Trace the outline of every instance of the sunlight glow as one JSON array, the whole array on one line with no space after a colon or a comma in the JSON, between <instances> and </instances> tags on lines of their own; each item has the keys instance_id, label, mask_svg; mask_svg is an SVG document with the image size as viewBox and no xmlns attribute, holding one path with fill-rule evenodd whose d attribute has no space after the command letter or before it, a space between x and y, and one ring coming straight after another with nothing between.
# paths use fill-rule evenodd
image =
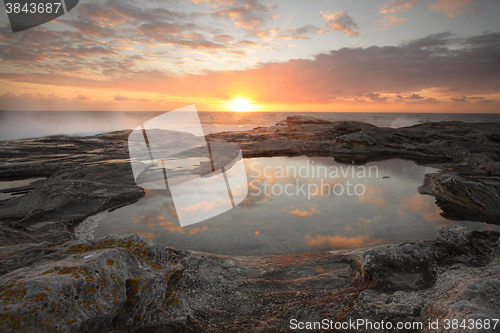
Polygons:
<instances>
[{"instance_id":1,"label":"sunlight glow","mask_svg":"<svg viewBox=\"0 0 500 333\"><path fill-rule=\"evenodd\" d=\"M257 106L253 105L252 101L246 99L239 96L234 96L232 100L225 102L226 106L225 107L228 111L241 112L255 111Z\"/></svg>"}]
</instances>

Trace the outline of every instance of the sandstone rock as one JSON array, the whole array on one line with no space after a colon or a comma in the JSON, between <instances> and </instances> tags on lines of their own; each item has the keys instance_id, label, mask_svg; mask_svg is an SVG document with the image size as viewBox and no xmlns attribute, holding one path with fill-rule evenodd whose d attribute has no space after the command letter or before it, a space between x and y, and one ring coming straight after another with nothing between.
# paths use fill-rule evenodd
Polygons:
<instances>
[{"instance_id":1,"label":"sandstone rock","mask_svg":"<svg viewBox=\"0 0 500 333\"><path fill-rule=\"evenodd\" d=\"M436 199L437 203L443 210L442 215L449 219L466 219L474 221L479 221L496 223L500 223L500 177L492 177L464 175L456 173L427 174L424 183L419 189L420 193L433 195Z\"/></svg>"},{"instance_id":2,"label":"sandstone rock","mask_svg":"<svg viewBox=\"0 0 500 333\"><path fill-rule=\"evenodd\" d=\"M463 227L447 227L442 229L435 241L410 243L384 248L375 248L362 253L363 267L373 280L373 287L362 292L353 309L344 319L368 318L373 321L410 322L423 322L423 329L409 329L394 330L401 332L420 332L435 331L428 328L428 321L439 319L443 325L443 319L457 319L460 323L464 320L491 319L500 317L500 302L498 296L500 292L500 281L498 277L500 272L500 232L479 232ZM500 326L495 329L471 329L470 332L487 332L500 331ZM439 332L447 331L440 325ZM377 332L373 329L366 332Z\"/></svg>"},{"instance_id":3,"label":"sandstone rock","mask_svg":"<svg viewBox=\"0 0 500 333\"><path fill-rule=\"evenodd\" d=\"M44 332L49 331L72 332L251 332L288 331L291 318L301 321L319 321L326 318L336 321L364 319L372 321L417 322L447 318L460 320L499 318L500 233L477 232L467 228L447 227L442 230L435 241L414 243L410 252L408 244L340 254L324 253L259 257L230 257L170 249L140 236L111 237L90 241L73 241L54 246L46 243L13 245L0 248L0 330L8 332ZM422 272L430 272L433 278L426 284L415 284ZM423 330L382 330L382 331L410 332ZM417 263L422 269L412 270L412 263ZM381 330L362 330L370 333ZM392 279L391 284L381 282Z\"/></svg>"},{"instance_id":4,"label":"sandstone rock","mask_svg":"<svg viewBox=\"0 0 500 333\"><path fill-rule=\"evenodd\" d=\"M7 222L15 222L22 223L26 222L33 223L47 221L54 221L67 222L72 220L79 221L88 216L117 206L138 199L144 195L143 189L133 185L115 185L99 183L81 180L63 179L54 178L44 183L26 195L8 200L2 207L0 211L0 221Z\"/></svg>"},{"instance_id":5,"label":"sandstone rock","mask_svg":"<svg viewBox=\"0 0 500 333\"><path fill-rule=\"evenodd\" d=\"M55 246L44 243L0 247L0 330L8 332L45 332L49 331L70 332L176 332L220 330L235 331L254 331L256 326L285 329L288 319L298 316L315 319L325 315L335 316L344 311L343 302L352 303L363 284L359 259L349 255L317 254L264 257L228 257L168 249L141 236L132 235L125 237L110 236L104 239L92 241L74 241Z\"/></svg>"}]
</instances>

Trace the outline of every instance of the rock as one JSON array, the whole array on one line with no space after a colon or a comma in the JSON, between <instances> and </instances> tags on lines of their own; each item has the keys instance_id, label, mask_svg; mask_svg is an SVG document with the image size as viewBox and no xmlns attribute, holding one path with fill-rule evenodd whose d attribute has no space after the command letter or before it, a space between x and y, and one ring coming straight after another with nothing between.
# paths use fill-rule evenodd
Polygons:
<instances>
[{"instance_id":1,"label":"rock","mask_svg":"<svg viewBox=\"0 0 500 333\"><path fill-rule=\"evenodd\" d=\"M56 136L33 139L27 139L11 141L0 141L0 149L2 153L0 160L0 174L3 179L21 179L33 177L49 177L56 172L66 168L70 168L78 166L118 161L128 164L128 136L132 130L126 130L86 137L78 137Z\"/></svg>"},{"instance_id":2,"label":"rock","mask_svg":"<svg viewBox=\"0 0 500 333\"><path fill-rule=\"evenodd\" d=\"M60 332L203 332L211 330L249 332L256 328L285 329L290 318L318 319L322 316L337 316L355 299L364 286L359 259L351 255L335 255L327 253L265 257L228 257L168 249L141 236L132 235L125 237L110 236L104 239L92 241L73 241L55 247L44 243L15 245L0 248L0 331L44 332L56 330Z\"/></svg>"},{"instance_id":3,"label":"rock","mask_svg":"<svg viewBox=\"0 0 500 333\"><path fill-rule=\"evenodd\" d=\"M54 178L37 187L35 190L21 197L11 199L4 205L0 211L0 221L7 222L29 223L29 224L46 221L58 221L67 223L72 220L76 221L80 221L89 216L97 213L101 211L113 208L128 202L136 200L144 195L143 189L132 185L115 185L92 182L83 180L63 179Z\"/></svg>"},{"instance_id":4,"label":"rock","mask_svg":"<svg viewBox=\"0 0 500 333\"><path fill-rule=\"evenodd\" d=\"M459 227L448 227L441 230L435 241L408 244L340 254L325 253L256 257L230 257L170 249L140 236L132 235L124 237L110 236L104 239L88 241L71 241L61 245L37 244L22 244L0 247L0 330L10 332L43 332L56 330L62 332L244 332L289 331L290 319L317 322L325 318L340 322L361 319L373 322L423 322L446 318L462 320L496 318L500 315L500 250L499 233L481 232ZM427 330L421 329L380 330L359 329L364 332L419 332ZM432 275L428 283L414 283L424 271ZM412 270L412 264L418 264L418 269Z\"/></svg>"},{"instance_id":5,"label":"rock","mask_svg":"<svg viewBox=\"0 0 500 333\"><path fill-rule=\"evenodd\" d=\"M471 175L463 175L456 173L427 174L424 183L419 189L419 193L433 195L436 199L437 203L443 211L442 216L449 219L466 219L474 221L479 221L495 223L500 223L500 177L490 177Z\"/></svg>"},{"instance_id":6,"label":"rock","mask_svg":"<svg viewBox=\"0 0 500 333\"><path fill-rule=\"evenodd\" d=\"M289 331L289 320L316 321L326 318L337 320L405 321L424 322L445 318L461 320L499 318L500 263L499 234L458 227L443 228L435 240L347 253L315 253L296 255L257 257L229 257L169 249L139 236L111 237L99 240L72 240L74 226L92 215L136 200L145 194L135 184L128 159L127 139L130 130L83 138L58 137L1 142L0 175L2 180L41 176L50 177L31 186L12 190L29 192L25 196L0 201L0 331L122 332ZM290 117L276 126L244 132L211 134L206 138L210 143L228 142L237 143L246 157L311 155L316 156L331 156L340 162L359 164L393 157L408 158L425 165L440 166L440 174L428 175L420 191L434 196L448 218L467 218L498 223L500 159L499 124L447 122L422 124L405 128L382 128L359 122L331 122L304 117ZM392 332L429 331L425 328L390 330Z\"/></svg>"},{"instance_id":7,"label":"rock","mask_svg":"<svg viewBox=\"0 0 500 333\"><path fill-rule=\"evenodd\" d=\"M492 319L500 317L500 256L500 233L492 232L479 232L463 227L446 227L441 230L435 241L419 242L383 248L375 248L362 253L363 267L373 280L372 287L362 292L349 313L342 320L365 318L373 322L388 321L393 323L402 322L423 323L422 328L393 330L386 331L407 332L436 332L428 328L428 321L441 320L440 332L445 331L442 325L444 319L463 321ZM487 332L500 331L500 326L493 330L491 325L490 329L481 329L476 327L470 332ZM381 330L367 329L366 332L376 332Z\"/></svg>"},{"instance_id":8,"label":"rock","mask_svg":"<svg viewBox=\"0 0 500 333\"><path fill-rule=\"evenodd\" d=\"M109 238L95 242L70 242L60 247L50 247L44 244L2 248L2 268L11 268L0 277L0 311L2 319L0 325L2 331L45 332L49 331L68 332L96 332L123 331L127 328L154 327L154 322L159 320L173 328L182 321L181 326L186 326L186 316L190 311L185 302L180 301L176 292L183 270L180 265L172 264L168 259L173 255L164 247L137 236L126 238Z\"/></svg>"},{"instance_id":9,"label":"rock","mask_svg":"<svg viewBox=\"0 0 500 333\"><path fill-rule=\"evenodd\" d=\"M296 125L313 124L332 124L332 122L325 120L312 117L300 116L288 116L285 122L288 127L291 127Z\"/></svg>"},{"instance_id":10,"label":"rock","mask_svg":"<svg viewBox=\"0 0 500 333\"><path fill-rule=\"evenodd\" d=\"M76 238L74 234L68 231L62 223L50 222L48 224L39 228L27 228L17 223L12 223L6 226L0 226L0 247L3 246L27 243L36 243L43 242L59 244Z\"/></svg>"},{"instance_id":11,"label":"rock","mask_svg":"<svg viewBox=\"0 0 500 333\"><path fill-rule=\"evenodd\" d=\"M495 254L500 251L499 244L500 232L480 232L464 227L446 227L441 229L435 241L429 241L409 243L383 248L374 248L363 253L362 257L364 270L371 276L376 285L384 289L407 290L417 290L426 288L435 282L435 276L434 267L459 263L470 265L479 265L491 261Z\"/></svg>"}]
</instances>

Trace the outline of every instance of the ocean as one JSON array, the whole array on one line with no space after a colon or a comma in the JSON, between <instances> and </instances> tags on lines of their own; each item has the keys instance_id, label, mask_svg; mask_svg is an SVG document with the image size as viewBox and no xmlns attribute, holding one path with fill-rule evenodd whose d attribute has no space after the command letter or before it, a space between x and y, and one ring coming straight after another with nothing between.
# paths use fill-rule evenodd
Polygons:
<instances>
[{"instance_id":1,"label":"ocean","mask_svg":"<svg viewBox=\"0 0 500 333\"><path fill-rule=\"evenodd\" d=\"M86 111L0 111L0 141L13 140L58 135L65 135L86 136L120 130L133 129L144 122L166 112L150 112L130 111L126 112ZM500 114L487 114L475 113L471 114L429 113L356 113L332 112L199 112L201 122L206 134L227 131L242 131L260 127L272 126L290 116L309 116L333 121L346 120L361 121L384 127L403 127L431 121L448 121L455 120L471 122L500 122Z\"/></svg>"}]
</instances>

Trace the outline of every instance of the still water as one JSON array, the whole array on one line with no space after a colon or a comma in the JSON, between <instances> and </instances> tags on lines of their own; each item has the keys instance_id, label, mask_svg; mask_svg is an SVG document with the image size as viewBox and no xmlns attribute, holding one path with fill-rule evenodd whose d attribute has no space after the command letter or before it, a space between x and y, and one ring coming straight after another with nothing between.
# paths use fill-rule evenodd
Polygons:
<instances>
[{"instance_id":1,"label":"still water","mask_svg":"<svg viewBox=\"0 0 500 333\"><path fill-rule=\"evenodd\" d=\"M312 158L303 156L295 157L253 158L244 160L248 183L248 195L242 203L222 214L199 223L181 228L172 198L166 191L148 190L146 197L131 205L109 212L104 212L89 219L83 226L96 238L104 237L109 234L140 234L170 247L228 255L260 255L283 254L354 248L435 238L439 229L447 225L460 225L482 230L500 230L497 226L467 221L449 221L440 216L441 211L435 203L434 197L419 194L417 189L423 182L424 174L438 172L434 168L417 165L411 161L396 159L373 162L360 166L339 164L333 158L325 157ZM213 209L213 203L203 201L191 209L206 210ZM201 189L193 189L192 198L195 203Z\"/></svg>"}]
</instances>

